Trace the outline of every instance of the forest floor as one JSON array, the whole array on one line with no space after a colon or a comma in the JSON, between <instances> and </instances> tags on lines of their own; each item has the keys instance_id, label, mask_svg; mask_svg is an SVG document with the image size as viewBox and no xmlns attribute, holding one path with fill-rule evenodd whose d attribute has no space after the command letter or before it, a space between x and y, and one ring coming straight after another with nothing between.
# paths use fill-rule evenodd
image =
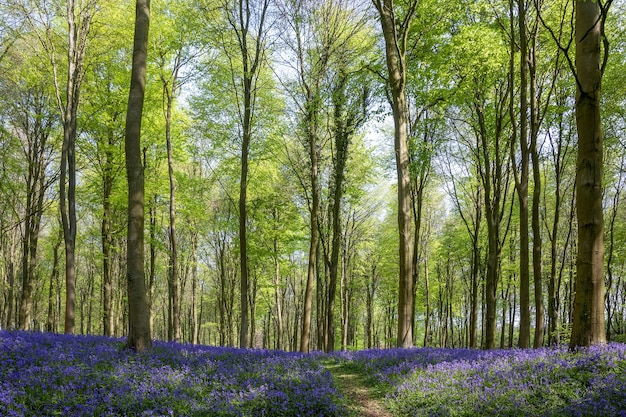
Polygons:
<instances>
[{"instance_id":1,"label":"forest floor","mask_svg":"<svg viewBox=\"0 0 626 417\"><path fill-rule=\"evenodd\" d=\"M383 407L385 393L379 388L371 382L367 375L349 365L343 365L335 362L328 361L323 365L329 370L346 401L346 405L350 412L351 417L390 417L393 415Z\"/></svg>"}]
</instances>

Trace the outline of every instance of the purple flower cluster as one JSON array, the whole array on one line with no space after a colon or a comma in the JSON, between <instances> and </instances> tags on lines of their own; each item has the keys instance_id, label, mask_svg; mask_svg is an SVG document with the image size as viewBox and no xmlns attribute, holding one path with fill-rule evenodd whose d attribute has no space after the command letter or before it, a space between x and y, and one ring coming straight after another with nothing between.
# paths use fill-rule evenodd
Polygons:
<instances>
[{"instance_id":1,"label":"purple flower cluster","mask_svg":"<svg viewBox=\"0 0 626 417\"><path fill-rule=\"evenodd\" d=\"M339 416L344 414L340 398L329 374L314 356L265 350L245 350L156 342L152 351L146 355L123 350L123 340L92 336L69 336L53 334L0 331L0 416L146 416Z\"/></svg>"},{"instance_id":2,"label":"purple flower cluster","mask_svg":"<svg viewBox=\"0 0 626 417\"><path fill-rule=\"evenodd\" d=\"M377 382L388 387L391 392L387 398L387 404L395 415L404 416L564 416L626 416L626 345L612 344L607 346L598 346L572 353L564 349L508 350L483 351L460 349L407 349L375 350L337 354L338 359L360 368Z\"/></svg>"},{"instance_id":3,"label":"purple flower cluster","mask_svg":"<svg viewBox=\"0 0 626 417\"><path fill-rule=\"evenodd\" d=\"M404 378L416 371L424 369L431 365L456 361L468 361L491 360L499 357L511 355L512 351L502 350L495 350L489 351L470 349L415 348L407 349L397 348L393 349L375 349L356 351L337 352L333 354L334 358L344 364L348 364L356 368L380 384L396 385L402 382Z\"/></svg>"}]
</instances>

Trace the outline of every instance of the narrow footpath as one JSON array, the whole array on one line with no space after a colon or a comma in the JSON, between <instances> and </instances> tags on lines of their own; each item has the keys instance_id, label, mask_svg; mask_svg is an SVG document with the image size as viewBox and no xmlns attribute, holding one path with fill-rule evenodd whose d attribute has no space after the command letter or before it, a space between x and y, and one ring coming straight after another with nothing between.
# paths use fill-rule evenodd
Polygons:
<instances>
[{"instance_id":1,"label":"narrow footpath","mask_svg":"<svg viewBox=\"0 0 626 417\"><path fill-rule=\"evenodd\" d=\"M325 366L330 372L335 380L340 391L343 395L347 402L347 406L350 411L350 417L393 417L382 405L384 395L377 391L375 387L368 386L367 377L353 369L351 367L343 366L334 362L325 363Z\"/></svg>"}]
</instances>

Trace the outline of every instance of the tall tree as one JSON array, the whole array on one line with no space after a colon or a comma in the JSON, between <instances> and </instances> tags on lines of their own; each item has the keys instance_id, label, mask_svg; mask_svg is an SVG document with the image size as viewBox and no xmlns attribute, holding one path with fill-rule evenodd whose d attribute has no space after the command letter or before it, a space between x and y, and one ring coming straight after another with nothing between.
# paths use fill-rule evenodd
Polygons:
<instances>
[{"instance_id":1,"label":"tall tree","mask_svg":"<svg viewBox=\"0 0 626 417\"><path fill-rule=\"evenodd\" d=\"M232 85L237 91L239 118L241 133L241 166L239 188L239 239L240 261L240 299L241 317L239 343L241 348L249 348L249 315L248 298L249 286L248 241L247 237L248 221L247 199L250 149L253 135L256 113L259 75L266 63L268 29L271 25L267 21L270 0L238 0L224 4L229 26L236 35L239 56L235 62L241 62L240 66L234 63L231 52L227 51L231 65L231 71L235 73L237 66L242 73L237 77L233 75L233 82L240 77L240 85Z\"/></svg>"},{"instance_id":2,"label":"tall tree","mask_svg":"<svg viewBox=\"0 0 626 417\"><path fill-rule=\"evenodd\" d=\"M129 326L126 345L128 348L142 351L150 350L152 345L150 330L149 313L146 296L144 273L144 170L141 155L141 129L146 79L147 49L150 18L150 0L136 0L136 8L134 41L131 78L126 121L125 149L128 184L128 223L127 256L128 314Z\"/></svg>"},{"instance_id":3,"label":"tall tree","mask_svg":"<svg viewBox=\"0 0 626 417\"><path fill-rule=\"evenodd\" d=\"M172 129L174 105L181 87L188 81L190 77L181 75L181 71L195 56L191 46L191 31L186 25L192 20L185 8L185 3L175 2L170 2L164 5L157 16L163 18L162 24L158 26L160 30L155 37L156 60L159 68L159 76L162 87L162 106L165 123L165 137L167 158L169 189L169 254L168 277L169 302L168 335L168 340L180 340L181 334L181 306L179 268L179 254L176 224L176 182L174 172L174 158Z\"/></svg>"},{"instance_id":4,"label":"tall tree","mask_svg":"<svg viewBox=\"0 0 626 417\"><path fill-rule=\"evenodd\" d=\"M355 78L356 72L348 71L342 65L336 75L337 79L332 93L333 111L333 126L334 146L332 176L332 234L329 287L327 305L325 351L329 352L334 350L334 310L336 289L338 280L343 231L342 230L342 201L344 193L346 174L346 164L348 160L350 143L358 128L365 122L366 118L370 91L368 85L357 82L356 88L361 91L349 90L350 77ZM352 102L349 97L355 97Z\"/></svg>"},{"instance_id":5,"label":"tall tree","mask_svg":"<svg viewBox=\"0 0 626 417\"><path fill-rule=\"evenodd\" d=\"M527 11L527 0L516 0L518 10L515 10L514 3L510 0L509 4L510 22L510 31L509 92L510 96L509 101L510 117L512 126L511 156L519 207L519 236L520 254L519 258L520 298L520 315L519 348L526 348L530 346L530 263L529 243L530 239L529 226L529 167L530 157L528 125L528 114L529 110L528 95L528 56ZM520 97L519 102L520 107L519 116L519 133L514 98L515 92L514 84L516 71L514 62L518 46L519 50ZM520 167L518 167L514 148L517 144L518 132L519 134L519 153L521 158ZM519 46L516 41L514 19L517 15L519 39Z\"/></svg>"},{"instance_id":6,"label":"tall tree","mask_svg":"<svg viewBox=\"0 0 626 417\"><path fill-rule=\"evenodd\" d=\"M394 122L394 145L396 162L398 197L399 257L398 308L398 324L397 347L410 347L413 343L413 256L411 226L410 180L408 150L409 117L405 90L407 75L407 65L406 61L407 41L410 25L418 4L418 0L410 0L394 6L394 0L373 0L379 16L384 37L388 79L387 80L391 95L390 99Z\"/></svg>"},{"instance_id":7,"label":"tall tree","mask_svg":"<svg viewBox=\"0 0 626 417\"><path fill-rule=\"evenodd\" d=\"M60 210L64 237L65 249L66 295L65 324L64 332L73 335L75 326L76 282L76 269L75 260L77 219L76 214L76 154L77 120L80 91L84 75L84 62L89 33L93 16L97 9L95 0L78 1L68 0L66 4L68 32L67 67L67 80L65 88L65 98L62 97L62 90L56 77L57 71L54 55L54 40L50 39L48 45L52 50L53 67L58 104L63 126L63 141L61 155L60 182Z\"/></svg>"},{"instance_id":8,"label":"tall tree","mask_svg":"<svg viewBox=\"0 0 626 417\"><path fill-rule=\"evenodd\" d=\"M20 204L23 208L12 208L21 217L22 231L21 275L22 287L19 312L19 329L30 329L34 318L32 314L33 300L37 288L38 250L42 218L44 214L47 190L57 177L50 173L49 168L54 156L54 129L58 128L58 115L55 110L53 96L45 81L47 67L38 62L37 55L42 52L34 45L32 53L22 40L8 54L6 60L8 66L0 83L0 93L2 100L0 117L4 120L7 138L3 138L6 147L12 150L14 144L22 151L15 154L17 161L14 168L23 167L19 171L20 178L11 187L24 201ZM27 49L30 53L14 54L18 49ZM27 42L34 39L26 37L23 41Z\"/></svg>"},{"instance_id":9,"label":"tall tree","mask_svg":"<svg viewBox=\"0 0 626 417\"><path fill-rule=\"evenodd\" d=\"M46 175L46 171L50 162L51 151L48 143L54 123L48 104L48 97L41 91L36 88L23 96L22 108L24 112L18 116L24 142L22 146L28 166L25 180L26 190L26 201L24 217L23 249L22 254L22 294L20 307L19 328L25 330L30 329L33 291L37 274L37 253L41 221L44 209L45 194L50 184Z\"/></svg>"},{"instance_id":10,"label":"tall tree","mask_svg":"<svg viewBox=\"0 0 626 417\"><path fill-rule=\"evenodd\" d=\"M571 66L575 76L577 90L576 99L576 122L578 133L578 151L576 177L576 210L578 222L578 249L576 269L575 299L570 347L587 346L606 342L606 332L604 312L604 224L602 198L603 147L603 136L601 124L601 106L600 102L602 78L608 61L609 43L605 33L605 23L612 0L604 2L589 0L576 0L575 39L576 43L575 66Z\"/></svg>"},{"instance_id":11,"label":"tall tree","mask_svg":"<svg viewBox=\"0 0 626 417\"><path fill-rule=\"evenodd\" d=\"M334 2L294 0L288 0L281 5L281 13L287 17L288 29L285 33L284 41L289 49L291 65L296 73L295 87L290 93L297 109L298 126L302 136L302 144L306 151L306 157L299 158L289 153L288 158L298 160L289 162L294 168L306 159L307 173L304 175L297 169L293 169L305 194L309 213L309 245L307 275L303 301L302 328L300 335L300 352L309 352L311 341L311 328L313 308L313 298L316 287L320 222L321 191L320 186L320 155L322 147L323 125L322 119L323 99L323 81L328 72L329 61L338 45L338 33L341 27L337 20L336 7L333 7Z\"/></svg>"},{"instance_id":12,"label":"tall tree","mask_svg":"<svg viewBox=\"0 0 626 417\"><path fill-rule=\"evenodd\" d=\"M57 105L63 129L59 182L59 199L65 246L66 305L65 314L65 333L74 334L75 326L76 283L76 155L76 145L78 110L81 88L84 76L84 62L92 20L97 10L97 0L68 0L65 4L65 17L67 26L66 39L66 62L60 63L57 50L58 42L53 15L54 6L45 3L31 7L20 3L21 11L31 29L36 33L50 61ZM66 79L64 84L59 78L59 73L66 70Z\"/></svg>"}]
</instances>

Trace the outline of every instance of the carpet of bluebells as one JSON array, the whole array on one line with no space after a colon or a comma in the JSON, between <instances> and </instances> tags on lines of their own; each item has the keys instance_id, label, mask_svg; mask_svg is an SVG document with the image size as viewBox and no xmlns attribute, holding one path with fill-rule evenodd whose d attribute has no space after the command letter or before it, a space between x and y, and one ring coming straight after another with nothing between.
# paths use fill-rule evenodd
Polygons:
<instances>
[{"instance_id":1,"label":"carpet of bluebells","mask_svg":"<svg viewBox=\"0 0 626 417\"><path fill-rule=\"evenodd\" d=\"M155 342L152 352L140 355L123 349L124 340L92 336L68 336L55 334L0 331L0 416L142 416L341 416L345 414L331 377L315 356L264 350L245 350Z\"/></svg>"},{"instance_id":2,"label":"carpet of bluebells","mask_svg":"<svg viewBox=\"0 0 626 417\"><path fill-rule=\"evenodd\" d=\"M0 331L0 416L139 416L347 416L346 403L323 364L334 362L368 376L369 382L387 393L384 405L396 416L626 416L626 345L616 344L569 352L564 348L549 348L533 350L405 349L371 350L308 355L264 350L247 350L155 342L152 352L140 354L123 349L124 340L93 336L70 336L54 334Z\"/></svg>"},{"instance_id":3,"label":"carpet of bluebells","mask_svg":"<svg viewBox=\"0 0 626 417\"><path fill-rule=\"evenodd\" d=\"M406 349L374 350L336 353L336 358L370 376L372 382L386 387L387 394L386 405L397 416L533 416L572 417L626 416L626 344L610 344L580 350L573 353L564 348L548 348L533 350L500 350L486 351L463 349Z\"/></svg>"}]
</instances>

